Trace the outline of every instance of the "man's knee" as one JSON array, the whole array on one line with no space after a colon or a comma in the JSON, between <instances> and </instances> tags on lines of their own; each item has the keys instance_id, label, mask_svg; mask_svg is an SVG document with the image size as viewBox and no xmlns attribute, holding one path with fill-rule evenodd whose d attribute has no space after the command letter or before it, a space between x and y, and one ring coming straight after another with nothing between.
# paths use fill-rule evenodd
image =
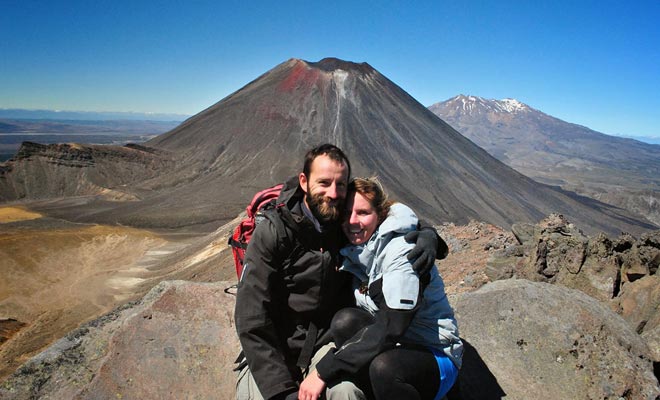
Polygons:
<instances>
[{"instance_id":1,"label":"man's knee","mask_svg":"<svg viewBox=\"0 0 660 400\"><path fill-rule=\"evenodd\" d=\"M366 400L366 396L364 395L363 391L358 388L354 383L347 381L343 381L331 386L326 389L326 396L327 400Z\"/></svg>"},{"instance_id":2,"label":"man's knee","mask_svg":"<svg viewBox=\"0 0 660 400\"><path fill-rule=\"evenodd\" d=\"M263 400L263 398L257 387L253 377L247 365L240 370L237 378L236 389L236 400Z\"/></svg>"}]
</instances>

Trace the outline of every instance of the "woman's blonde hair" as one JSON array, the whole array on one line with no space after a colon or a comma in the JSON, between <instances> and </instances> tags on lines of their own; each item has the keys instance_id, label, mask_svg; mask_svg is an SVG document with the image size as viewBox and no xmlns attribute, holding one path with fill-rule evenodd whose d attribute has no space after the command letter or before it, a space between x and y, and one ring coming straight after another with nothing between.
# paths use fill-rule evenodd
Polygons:
<instances>
[{"instance_id":1,"label":"woman's blonde hair","mask_svg":"<svg viewBox=\"0 0 660 400\"><path fill-rule=\"evenodd\" d=\"M367 178L355 178L348 184L348 194L355 192L361 194L364 198L368 200L371 205L376 211L378 218L379 224L382 223L389 213L391 206L394 202L389 199L377 177L374 177Z\"/></svg>"}]
</instances>

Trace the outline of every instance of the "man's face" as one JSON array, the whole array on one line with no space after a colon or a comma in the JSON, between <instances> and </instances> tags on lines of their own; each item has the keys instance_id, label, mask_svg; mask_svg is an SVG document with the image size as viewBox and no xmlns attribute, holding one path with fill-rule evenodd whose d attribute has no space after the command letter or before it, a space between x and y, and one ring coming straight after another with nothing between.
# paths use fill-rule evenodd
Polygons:
<instances>
[{"instance_id":1,"label":"man's face","mask_svg":"<svg viewBox=\"0 0 660 400\"><path fill-rule=\"evenodd\" d=\"M348 168L344 162L338 162L333 160L326 155L320 155L314 159L311 165L310 172L308 178L303 172L299 176L299 182L301 187L305 193L305 202L308 207L316 218L322 223L326 223L333 222L338 220L342 212L346 196L348 177Z\"/></svg>"}]
</instances>

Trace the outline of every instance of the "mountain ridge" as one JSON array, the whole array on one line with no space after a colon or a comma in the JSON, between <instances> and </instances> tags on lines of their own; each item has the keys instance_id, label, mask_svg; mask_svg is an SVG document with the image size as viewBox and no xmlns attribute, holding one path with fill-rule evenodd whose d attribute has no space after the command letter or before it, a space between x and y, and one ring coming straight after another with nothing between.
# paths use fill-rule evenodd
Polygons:
<instances>
[{"instance_id":1,"label":"mountain ridge","mask_svg":"<svg viewBox=\"0 0 660 400\"><path fill-rule=\"evenodd\" d=\"M445 108L450 108L453 106L455 111L460 114L460 110L469 113L474 109L479 110L479 108L496 111L513 113L518 112L529 112L533 108L513 98L506 98L499 100L489 100L482 97L476 96L460 94L442 103L448 104ZM441 103L436 103L428 108L433 111L435 106Z\"/></svg>"},{"instance_id":2,"label":"mountain ridge","mask_svg":"<svg viewBox=\"0 0 660 400\"><path fill-rule=\"evenodd\" d=\"M475 218L506 227L515 222L534 222L553 212L562 212L591 231L603 230L612 233L624 230L639 233L655 226L614 208L549 186L539 184L503 164L443 121L402 89L369 65L328 58L315 63L293 58L281 63L222 100L183 122L174 129L147 142L146 147L167 151L168 157L161 171L140 182L132 183L119 189L142 199L138 202L109 204L90 200L88 212L84 207L48 207L50 214L90 222L119 223L151 228L214 227L235 217L258 190L283 181L301 169L304 154L310 148L324 142L334 143L345 151L352 163L355 176L378 175L392 197L413 207L420 216L433 222L447 221L466 223Z\"/></svg>"},{"instance_id":3,"label":"mountain ridge","mask_svg":"<svg viewBox=\"0 0 660 400\"><path fill-rule=\"evenodd\" d=\"M612 136L592 130L584 126L567 122L525 105L529 110L524 113L503 112L497 109L500 100L489 100L475 96L460 95L443 102L436 103L428 108L498 159L520 172L540 182L560 186L565 189L621 207L644 216L656 224L660 224L660 146L645 143L631 139Z\"/></svg>"}]
</instances>

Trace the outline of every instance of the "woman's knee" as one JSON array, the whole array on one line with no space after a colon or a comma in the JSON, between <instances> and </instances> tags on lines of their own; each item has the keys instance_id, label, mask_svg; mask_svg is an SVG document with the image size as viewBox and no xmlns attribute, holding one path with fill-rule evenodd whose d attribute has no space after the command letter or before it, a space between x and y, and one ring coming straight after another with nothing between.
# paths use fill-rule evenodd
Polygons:
<instances>
[{"instance_id":1,"label":"woman's knee","mask_svg":"<svg viewBox=\"0 0 660 400\"><path fill-rule=\"evenodd\" d=\"M380 354L373 359L369 367L369 377L372 382L385 382L400 379L400 377L396 375L400 369L396 364L396 360L392 353L385 352Z\"/></svg>"}]
</instances>

